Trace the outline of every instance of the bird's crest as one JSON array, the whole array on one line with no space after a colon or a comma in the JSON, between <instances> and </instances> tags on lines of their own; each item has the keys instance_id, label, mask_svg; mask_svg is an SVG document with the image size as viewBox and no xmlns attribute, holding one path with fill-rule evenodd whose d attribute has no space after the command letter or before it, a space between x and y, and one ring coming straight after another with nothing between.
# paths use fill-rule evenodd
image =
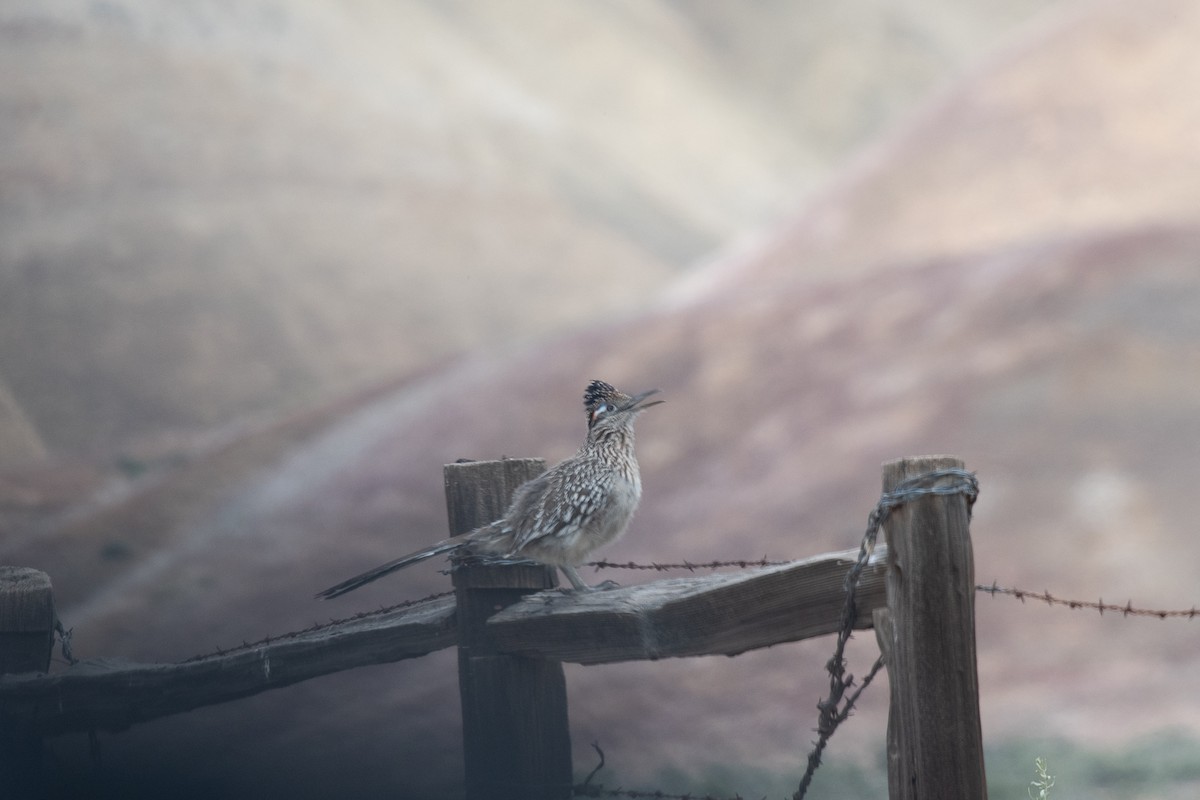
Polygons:
<instances>
[{"instance_id":1,"label":"bird's crest","mask_svg":"<svg viewBox=\"0 0 1200 800\"><path fill-rule=\"evenodd\" d=\"M588 386L584 394L584 403L587 414L589 427L599 418L632 398L619 391L609 384L600 380L593 380Z\"/></svg>"}]
</instances>

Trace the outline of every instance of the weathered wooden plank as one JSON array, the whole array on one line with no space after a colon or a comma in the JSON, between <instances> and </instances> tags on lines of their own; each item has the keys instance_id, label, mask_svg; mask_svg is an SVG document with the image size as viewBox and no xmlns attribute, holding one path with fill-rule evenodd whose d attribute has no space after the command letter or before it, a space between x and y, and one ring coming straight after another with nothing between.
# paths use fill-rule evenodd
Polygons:
<instances>
[{"instance_id":1,"label":"weathered wooden plank","mask_svg":"<svg viewBox=\"0 0 1200 800\"><path fill-rule=\"evenodd\" d=\"M487 626L498 648L507 652L584 664L718 654L733 655L753 649L836 632L843 609L845 575L858 556L858 550L849 550L775 566L730 573L658 581L654 583L576 595L545 593L532 596L491 616ZM863 573L859 590L857 628L871 628L873 610L884 604L885 547L880 547Z\"/></svg>"},{"instance_id":2,"label":"weathered wooden plank","mask_svg":"<svg viewBox=\"0 0 1200 800\"><path fill-rule=\"evenodd\" d=\"M458 604L459 678L462 707L466 795L468 799L557 800L571 794L572 771L565 678L561 662L503 654L497 650L486 623L493 613L533 592L556 585L555 569L537 565L471 565L458 566L452 573ZM545 465L540 458L452 464L444 468L450 534L457 535L502 517L516 487L542 473Z\"/></svg>"},{"instance_id":3,"label":"weathered wooden plank","mask_svg":"<svg viewBox=\"0 0 1200 800\"><path fill-rule=\"evenodd\" d=\"M341 670L417 657L455 644L455 599L446 596L382 614L361 617L262 644L188 662L163 664L102 659L81 662L63 671L50 674L0 677L0 725L27 724L43 736L90 729L121 730L139 722L241 698Z\"/></svg>"},{"instance_id":4,"label":"weathered wooden plank","mask_svg":"<svg viewBox=\"0 0 1200 800\"><path fill-rule=\"evenodd\" d=\"M888 777L894 800L987 800L979 704L974 621L975 587L968 501L963 494L935 495L915 496L892 511L884 524L889 544L889 569L886 584L891 623L888 673L893 688L888 750L896 754L888 765L899 772ZM892 493L903 481L941 469L963 469L961 460L943 455L896 460L883 465L883 492ZM958 478L940 478L940 482L953 483Z\"/></svg>"}]
</instances>

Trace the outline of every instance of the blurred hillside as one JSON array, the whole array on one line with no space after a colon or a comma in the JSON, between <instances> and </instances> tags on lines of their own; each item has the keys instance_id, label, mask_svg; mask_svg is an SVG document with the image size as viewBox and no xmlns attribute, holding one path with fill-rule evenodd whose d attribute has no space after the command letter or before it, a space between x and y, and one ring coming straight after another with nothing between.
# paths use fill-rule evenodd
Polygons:
<instances>
[{"instance_id":1,"label":"blurred hillside","mask_svg":"<svg viewBox=\"0 0 1200 800\"><path fill-rule=\"evenodd\" d=\"M732 239L780 220L830 168L1045 2L854 1L823 9L768 0L734 6L718 2L503 3L429 2L57 2L6 2L0 13L0 378L53 453L106 452L115 446L147 458L180 447L179 437L244 417L332 398L485 343L511 342L643 308L672 277ZM18 463L40 451L5 449L1 462Z\"/></svg>"},{"instance_id":2,"label":"blurred hillside","mask_svg":"<svg viewBox=\"0 0 1200 800\"><path fill-rule=\"evenodd\" d=\"M584 433L579 395L589 378L602 377L631 390L660 386L667 404L647 412L638 429L646 496L629 536L602 554L618 561L804 556L855 545L878 494L880 461L918 453L953 452L979 473L982 489L972 527L979 579L1081 597L1129 598L1150 607L1192 606L1200 555L1186 502L1200 450L1200 197L1196 192L1200 9L1191 0L1081 3L1031 26L845 165L786 223L699 269L681 271L633 312L540 341L484 350L300 414L249 423L183 460L0 543L0 559L50 571L78 655L172 660L444 588L438 565L425 565L326 605L308 600L314 590L443 534L442 464L460 457L567 456ZM418 661L354 671L104 737L105 780L130 796L368 795L447 796L459 789L458 707L451 652ZM594 764L588 743L598 739L621 774L649 781L662 768L691 776L709 765L747 764L791 778L807 745L829 644L820 641L739 656L567 669L577 765ZM978 624L985 738L1036 732L1111 743L1168 725L1200 732L1200 707L1178 678L1200 669L1200 648L1179 622L1132 622L979 597ZM838 753L878 752L886 700L881 689L834 741ZM82 782L91 776L82 741L62 741L59 752ZM781 795L790 787L739 785L745 796ZM852 655L856 673L874 656L869 636ZM628 584L645 576L604 574Z\"/></svg>"}]
</instances>

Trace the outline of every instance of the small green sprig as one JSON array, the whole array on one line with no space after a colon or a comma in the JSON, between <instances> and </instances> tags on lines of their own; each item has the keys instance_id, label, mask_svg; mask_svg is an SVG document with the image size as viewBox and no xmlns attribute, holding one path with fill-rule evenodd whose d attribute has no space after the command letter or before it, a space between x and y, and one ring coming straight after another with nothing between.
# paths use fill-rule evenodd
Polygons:
<instances>
[{"instance_id":1,"label":"small green sprig","mask_svg":"<svg viewBox=\"0 0 1200 800\"><path fill-rule=\"evenodd\" d=\"M1035 770L1037 775L1036 779L1032 781L1027 791L1031 800L1049 800L1050 789L1055 785L1054 777L1048 774L1047 769L1047 763L1044 758L1038 757L1035 760Z\"/></svg>"}]
</instances>

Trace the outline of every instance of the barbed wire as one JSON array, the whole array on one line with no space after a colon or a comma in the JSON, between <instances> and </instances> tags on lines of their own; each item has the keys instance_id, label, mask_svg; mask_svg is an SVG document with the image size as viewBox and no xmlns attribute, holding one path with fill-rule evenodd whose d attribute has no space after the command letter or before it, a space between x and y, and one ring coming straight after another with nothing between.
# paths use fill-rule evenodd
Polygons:
<instances>
[{"instance_id":1,"label":"barbed wire","mask_svg":"<svg viewBox=\"0 0 1200 800\"><path fill-rule=\"evenodd\" d=\"M1022 601L1029 599L1076 609L1084 608L1097 610L1101 614L1108 612L1120 613L1124 616L1139 616L1159 618L1194 618L1200 615L1200 609L1166 610L1134 607L1131 600L1124 605L1110 604L1103 601L1083 601L1056 597L1047 591L1037 592L1001 586L994 582L990 585L977 585L976 590L981 593L1009 595ZM189 657L182 664L225 655L309 634L346 623L384 615L398 610L452 595L451 591L444 591L355 614L349 617L333 619L296 630L225 648L218 647L214 651ZM696 571L702 569L739 568L743 569L785 565L789 562L763 559L739 559L707 562L649 563L596 561L587 563L597 569L618 569L663 571L678 570ZM60 621L57 628L65 659L72 664L76 662L70 649L70 630L64 629ZM847 575L847 581L856 581L864 563L859 560ZM873 550L875 536L868 542L864 537L864 545ZM946 494L946 491L929 491L922 494Z\"/></svg>"},{"instance_id":2,"label":"barbed wire","mask_svg":"<svg viewBox=\"0 0 1200 800\"><path fill-rule=\"evenodd\" d=\"M976 585L976 591L993 595L1001 594L1011 596L1023 602L1028 599L1043 602L1049 605L1059 605L1074 609L1089 609L1096 610L1102 615L1106 612L1118 613L1126 617L1131 616L1152 617L1161 619L1174 618L1182 618L1193 619L1200 615L1200 610L1193 606L1189 609L1177 610L1147 609L1133 606L1131 599L1124 605L1105 603L1102 598L1096 601L1085 601L1062 598L1052 595L1049 591L1035 592L1009 587L1002 587L994 582L990 585Z\"/></svg>"},{"instance_id":3,"label":"barbed wire","mask_svg":"<svg viewBox=\"0 0 1200 800\"><path fill-rule=\"evenodd\" d=\"M179 663L188 663L226 655L306 635L350 622L381 616L396 611L455 594L453 590L432 593L424 597L405 601L373 610L358 613L348 617L317 623L305 628L273 636L268 636L253 642L243 642L227 649L218 648L209 653L192 656Z\"/></svg>"}]
</instances>

